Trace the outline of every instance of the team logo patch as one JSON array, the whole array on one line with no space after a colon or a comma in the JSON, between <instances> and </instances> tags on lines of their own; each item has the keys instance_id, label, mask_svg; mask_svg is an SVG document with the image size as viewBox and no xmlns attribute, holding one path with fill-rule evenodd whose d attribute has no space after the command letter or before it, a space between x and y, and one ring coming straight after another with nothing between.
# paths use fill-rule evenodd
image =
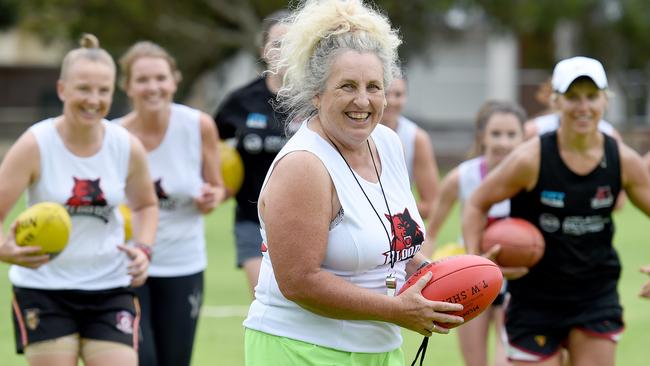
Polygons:
<instances>
[{"instance_id":1,"label":"team logo patch","mask_svg":"<svg viewBox=\"0 0 650 366\"><path fill-rule=\"evenodd\" d=\"M534 338L535 343L540 347L544 347L546 343L547 340L545 336L541 335L538 335L534 336Z\"/></svg>"},{"instance_id":2,"label":"team logo patch","mask_svg":"<svg viewBox=\"0 0 650 366\"><path fill-rule=\"evenodd\" d=\"M560 229L561 225L560 219L552 214L544 213L540 215L539 220L540 227L546 232L552 233L557 231Z\"/></svg>"},{"instance_id":3,"label":"team logo patch","mask_svg":"<svg viewBox=\"0 0 650 366\"><path fill-rule=\"evenodd\" d=\"M126 334L133 334L133 330L134 316L127 311L122 310L116 314L116 322L115 327L120 331Z\"/></svg>"},{"instance_id":4,"label":"team logo patch","mask_svg":"<svg viewBox=\"0 0 650 366\"><path fill-rule=\"evenodd\" d=\"M614 198L610 186L604 186L602 187L598 187L594 196L591 200L591 208L596 209L608 207L612 206L614 202Z\"/></svg>"},{"instance_id":5,"label":"team logo patch","mask_svg":"<svg viewBox=\"0 0 650 366\"><path fill-rule=\"evenodd\" d=\"M262 129L266 129L267 127L267 116L263 114L257 113L251 113L247 115L246 126L249 128Z\"/></svg>"},{"instance_id":6,"label":"team logo patch","mask_svg":"<svg viewBox=\"0 0 650 366\"><path fill-rule=\"evenodd\" d=\"M564 208L564 203L565 193L563 192L549 191L545 190L541 192L540 202L547 206L558 208Z\"/></svg>"},{"instance_id":7,"label":"team logo patch","mask_svg":"<svg viewBox=\"0 0 650 366\"><path fill-rule=\"evenodd\" d=\"M71 197L66 202L66 208L71 216L76 215L82 215L91 216L99 218L106 223L109 221L109 217L114 207L108 205L101 187L101 178L93 179L80 179L73 176L74 184Z\"/></svg>"},{"instance_id":8,"label":"team logo patch","mask_svg":"<svg viewBox=\"0 0 650 366\"><path fill-rule=\"evenodd\" d=\"M164 189L162 183L162 178L157 179L159 180L154 181L154 184L157 197L159 201L159 207L162 209L173 210L176 206L176 201L170 197Z\"/></svg>"},{"instance_id":9,"label":"team logo patch","mask_svg":"<svg viewBox=\"0 0 650 366\"><path fill-rule=\"evenodd\" d=\"M403 212L394 215L384 214L391 224L391 230L392 236L391 243L392 251L388 251L384 253L385 259L384 263L388 263L392 257L396 261L402 261L413 257L420 247L424 239L423 233L418 224L411 216L407 208Z\"/></svg>"},{"instance_id":10,"label":"team logo patch","mask_svg":"<svg viewBox=\"0 0 650 366\"><path fill-rule=\"evenodd\" d=\"M36 308L32 308L30 309L26 309L24 314L25 322L27 328L33 331L33 330L37 329L39 324L40 324L40 309Z\"/></svg>"}]
</instances>

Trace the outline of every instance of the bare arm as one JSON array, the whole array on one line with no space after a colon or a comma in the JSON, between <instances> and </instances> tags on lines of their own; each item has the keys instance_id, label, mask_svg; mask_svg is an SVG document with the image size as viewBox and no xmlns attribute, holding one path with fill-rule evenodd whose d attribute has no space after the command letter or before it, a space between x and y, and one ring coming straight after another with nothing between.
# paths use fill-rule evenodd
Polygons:
<instances>
[{"instance_id":1,"label":"bare arm","mask_svg":"<svg viewBox=\"0 0 650 366\"><path fill-rule=\"evenodd\" d=\"M431 258L436 248L438 232L446 220L454 204L458 198L459 190L459 169L455 168L447 174L447 176L442 180L440 191L435 200L431 211L429 217L426 230L427 236L421 250L425 257Z\"/></svg>"},{"instance_id":2,"label":"bare arm","mask_svg":"<svg viewBox=\"0 0 650 366\"><path fill-rule=\"evenodd\" d=\"M427 218L430 214L430 210L437 194L438 187L439 173L432 144L427 132L418 127L416 134L415 142L413 174L414 183L420 199L417 206L421 216Z\"/></svg>"},{"instance_id":3,"label":"bare arm","mask_svg":"<svg viewBox=\"0 0 650 366\"><path fill-rule=\"evenodd\" d=\"M203 186L201 188L200 196L195 199L195 203L200 212L204 214L208 214L222 202L225 197L225 189L220 171L220 160L218 148L218 131L215 123L209 115L201 113L200 121L201 137L201 148Z\"/></svg>"},{"instance_id":4,"label":"bare arm","mask_svg":"<svg viewBox=\"0 0 650 366\"><path fill-rule=\"evenodd\" d=\"M390 322L427 335L432 321L444 318L457 323L459 319L440 312L458 308L453 305L425 300L419 291L408 291L397 297L392 297L359 287L321 268L326 253L330 221L335 213L334 202L335 189L327 171L318 158L309 152L297 151L286 156L278 162L260 197L259 207L265 226L268 247L279 289L286 298L319 315L338 319L377 320Z\"/></svg>"},{"instance_id":5,"label":"bare arm","mask_svg":"<svg viewBox=\"0 0 650 366\"><path fill-rule=\"evenodd\" d=\"M463 237L468 253L475 254L480 252L479 245L486 222L487 215L491 206L496 203L512 197L522 190L530 190L536 185L539 170L540 148L540 141L538 137L523 144L514 151L490 173L464 204L462 221ZM502 268L502 272L509 278L515 278L527 273L527 268L517 268L512 269Z\"/></svg>"},{"instance_id":6,"label":"bare arm","mask_svg":"<svg viewBox=\"0 0 650 366\"><path fill-rule=\"evenodd\" d=\"M650 298L650 280L643 285L640 294L641 297ZM646 265L640 269L642 273L650 274L650 265Z\"/></svg>"},{"instance_id":7,"label":"bare arm","mask_svg":"<svg viewBox=\"0 0 650 366\"><path fill-rule=\"evenodd\" d=\"M145 149L136 137L130 135L131 147L128 175L125 191L129 205L133 213L133 241L138 244L152 246L155 241L158 219L158 202L149 172ZM132 262L129 266L129 273L132 277L132 286L141 286L146 279L149 260L143 251L135 247L120 245L120 249L127 253Z\"/></svg>"},{"instance_id":8,"label":"bare arm","mask_svg":"<svg viewBox=\"0 0 650 366\"><path fill-rule=\"evenodd\" d=\"M647 168L642 158L633 150L623 143L619 141L619 153L621 160L621 164L622 184L625 191L631 202L648 216L650 216L650 172Z\"/></svg>"},{"instance_id":9,"label":"bare arm","mask_svg":"<svg viewBox=\"0 0 650 366\"><path fill-rule=\"evenodd\" d=\"M28 131L23 134L13 145L6 154L0 165L0 227L2 227L9 213L25 189L37 180L40 173L40 152L34 135ZM45 263L49 260L49 255L34 255L40 251L40 247L31 246L27 247L18 246L15 242L14 235L15 225L12 225L9 234L5 237L0 229L0 261L32 268L36 268Z\"/></svg>"},{"instance_id":10,"label":"bare arm","mask_svg":"<svg viewBox=\"0 0 650 366\"><path fill-rule=\"evenodd\" d=\"M530 119L525 122L524 127L524 139L527 140L537 136L537 126L534 119Z\"/></svg>"}]
</instances>

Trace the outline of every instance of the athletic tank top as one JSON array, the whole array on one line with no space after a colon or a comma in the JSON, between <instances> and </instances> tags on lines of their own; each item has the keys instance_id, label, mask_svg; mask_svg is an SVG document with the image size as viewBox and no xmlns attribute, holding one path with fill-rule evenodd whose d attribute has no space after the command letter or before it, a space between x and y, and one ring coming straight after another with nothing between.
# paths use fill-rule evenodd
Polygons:
<instances>
[{"instance_id":1,"label":"athletic tank top","mask_svg":"<svg viewBox=\"0 0 650 366\"><path fill-rule=\"evenodd\" d=\"M620 263L616 252L612 245L614 226L611 215L617 197L621 189L621 174L617 142L604 133L604 155L602 161L587 175L579 175L570 170L560 157L557 141L557 132L552 132L541 137L541 158L538 182L531 192L522 191L511 199L511 216L523 218L537 226L544 236L546 247L544 255L538 264L531 268L529 273L520 279L509 281L509 290L517 301L544 303L552 305L589 303L589 301L615 289L620 273Z\"/></svg>"},{"instance_id":2,"label":"athletic tank top","mask_svg":"<svg viewBox=\"0 0 650 366\"><path fill-rule=\"evenodd\" d=\"M104 136L101 148L95 155L88 157L78 157L68 150L55 127L54 119L47 119L32 126L29 130L36 138L40 154L40 175L38 180L27 189L27 202L29 206L42 201L57 202L65 206L71 216L72 228L67 246L59 255L37 269L12 265L9 273L11 281L15 286L38 289L59 289L100 290L128 286L131 279L127 272L128 257L116 247L124 242L123 222L115 207L123 201L130 156L130 135L124 128L105 120L101 122L104 128Z\"/></svg>"},{"instance_id":3,"label":"athletic tank top","mask_svg":"<svg viewBox=\"0 0 650 366\"><path fill-rule=\"evenodd\" d=\"M385 277L391 272L389 261L391 255L386 230L391 234L391 219L397 231L390 235L395 244L397 261L394 267L399 289L404 283L406 262L419 250L424 239L424 226L411 191L398 137L390 128L378 124L371 136L376 145L382 169L380 177L390 209L390 215L386 208L379 183L371 183L357 175L359 181L381 218L381 222L359 187L348 167L337 151L304 123L279 154L268 173L265 182L279 159L294 151L309 151L319 158L327 169L336 189L342 208L335 220L331 223L325 258L321 266L325 270L360 287L386 295ZM315 314L286 299L279 290L268 251L273 251L272 243L267 247L264 243L262 264L254 300L244 323L245 327L326 347L349 352L387 352L399 347L402 342L399 326L390 323L378 321L362 321L333 319ZM264 222L260 219L262 237L266 244Z\"/></svg>"},{"instance_id":4,"label":"athletic tank top","mask_svg":"<svg viewBox=\"0 0 650 366\"><path fill-rule=\"evenodd\" d=\"M471 194L475 191L484 179L488 172L487 169L487 165L484 157L480 156L463 162L458 166L459 174L459 198L461 210ZM494 219L503 218L509 216L510 212L510 200L505 200L493 205L492 206L488 213L488 219Z\"/></svg>"},{"instance_id":5,"label":"athletic tank top","mask_svg":"<svg viewBox=\"0 0 650 366\"><path fill-rule=\"evenodd\" d=\"M149 270L149 275L163 277L187 275L197 273L205 269L207 262L203 217L192 200L200 195L202 183L202 174L200 118L200 111L178 104L172 104L168 128L159 146L148 153L148 163L159 201L159 220L152 260Z\"/></svg>"},{"instance_id":6,"label":"athletic tank top","mask_svg":"<svg viewBox=\"0 0 650 366\"><path fill-rule=\"evenodd\" d=\"M534 119L535 124L537 129L537 135L542 135L549 132L557 130L559 127L560 122L560 118L559 114L554 113L540 116ZM608 135L613 136L615 131L613 126L608 122L601 119L598 124L598 130Z\"/></svg>"},{"instance_id":7,"label":"athletic tank top","mask_svg":"<svg viewBox=\"0 0 650 366\"><path fill-rule=\"evenodd\" d=\"M410 181L413 182L413 172L415 149L415 141L418 126L412 121L403 116L399 116L396 130L395 131L399 137L403 146L404 155Z\"/></svg>"}]
</instances>

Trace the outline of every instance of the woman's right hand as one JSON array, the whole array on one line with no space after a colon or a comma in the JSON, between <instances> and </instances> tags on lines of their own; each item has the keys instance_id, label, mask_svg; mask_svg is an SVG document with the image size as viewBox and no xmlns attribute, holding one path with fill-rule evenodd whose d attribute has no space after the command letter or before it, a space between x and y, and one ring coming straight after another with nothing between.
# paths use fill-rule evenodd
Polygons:
<instances>
[{"instance_id":1,"label":"woman's right hand","mask_svg":"<svg viewBox=\"0 0 650 366\"><path fill-rule=\"evenodd\" d=\"M432 274L428 273L419 279L416 283L394 299L399 302L398 311L395 322L399 326L406 328L426 336L430 336L434 333L447 334L450 330L439 325L444 323L457 324L462 324L464 320L462 317L449 314L446 312L459 311L463 310L463 306L459 304L429 300L424 297L421 292L431 278Z\"/></svg>"},{"instance_id":2,"label":"woman's right hand","mask_svg":"<svg viewBox=\"0 0 650 366\"><path fill-rule=\"evenodd\" d=\"M15 241L16 221L12 225L8 235L0 247L0 261L35 269L46 263L50 260L50 256L47 254L40 254L42 248L35 246L18 246Z\"/></svg>"},{"instance_id":3,"label":"woman's right hand","mask_svg":"<svg viewBox=\"0 0 650 366\"><path fill-rule=\"evenodd\" d=\"M646 298L650 298L650 280L644 284L641 290L640 295L642 297ZM650 274L650 265L645 266L641 267L640 271L643 273Z\"/></svg>"}]
</instances>

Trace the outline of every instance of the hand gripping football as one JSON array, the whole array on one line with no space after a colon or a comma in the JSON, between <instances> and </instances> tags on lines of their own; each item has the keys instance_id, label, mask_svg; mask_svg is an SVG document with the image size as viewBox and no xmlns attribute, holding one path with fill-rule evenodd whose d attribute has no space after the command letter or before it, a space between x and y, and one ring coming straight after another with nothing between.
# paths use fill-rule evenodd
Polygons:
<instances>
[{"instance_id":1,"label":"hand gripping football","mask_svg":"<svg viewBox=\"0 0 650 366\"><path fill-rule=\"evenodd\" d=\"M414 273L406 282L399 291L400 294L417 282L419 278L428 272L432 272L432 277L422 291L422 295L429 300L456 303L461 303L464 307L463 311L450 312L450 314L464 317L465 323L477 316L491 305L501 290L503 279L502 273L497 265L488 259L477 255L459 255L450 257L431 263ZM459 324L439 324L446 328L453 328Z\"/></svg>"}]
</instances>

